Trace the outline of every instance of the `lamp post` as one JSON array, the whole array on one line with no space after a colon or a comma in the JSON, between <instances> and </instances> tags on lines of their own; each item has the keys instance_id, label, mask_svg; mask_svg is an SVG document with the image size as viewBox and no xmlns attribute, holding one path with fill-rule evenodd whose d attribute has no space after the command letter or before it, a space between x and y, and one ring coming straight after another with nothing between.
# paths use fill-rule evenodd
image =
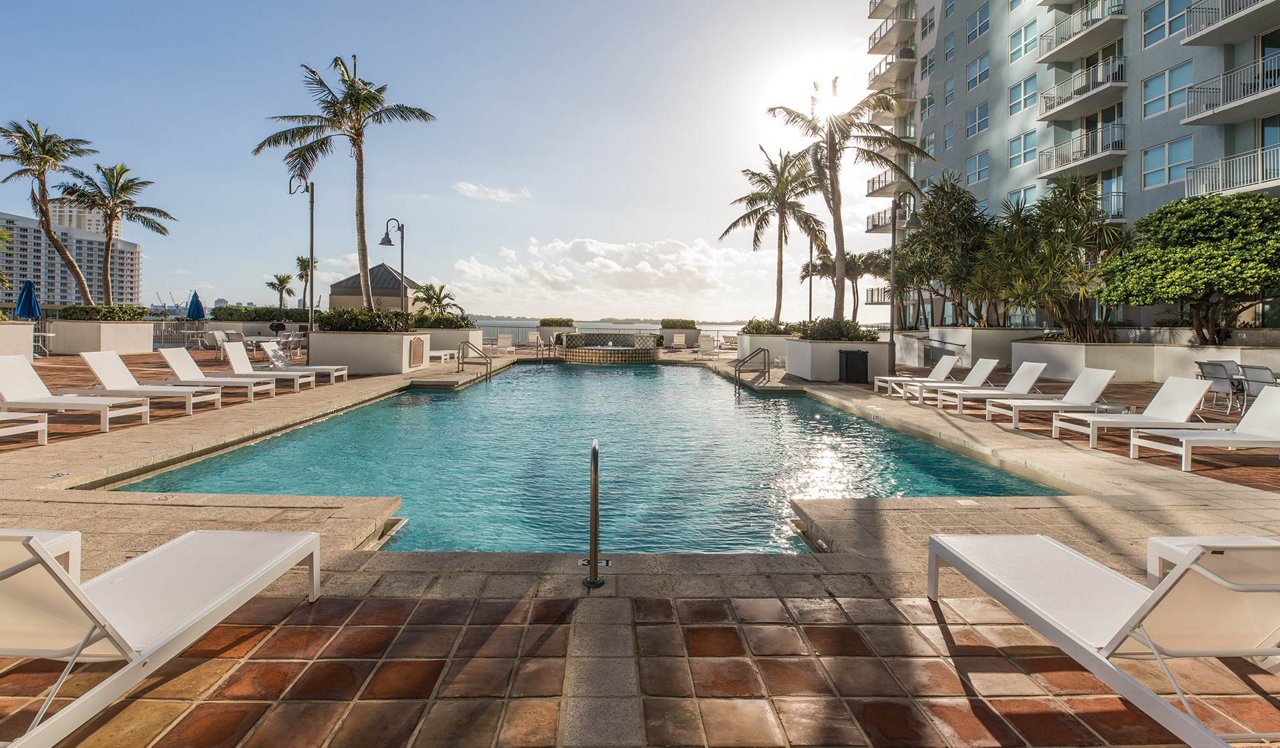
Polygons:
<instances>
[{"instance_id":1,"label":"lamp post","mask_svg":"<svg viewBox=\"0 0 1280 748\"><path fill-rule=\"evenodd\" d=\"M396 224L396 229L399 233L400 245L400 274L401 296L401 311L407 313L407 286L404 273L405 269L404 264L405 259L404 248L404 235L405 225L396 218L391 218L387 220L384 236L379 243L382 246L395 246L390 234L392 223Z\"/></svg>"},{"instance_id":2,"label":"lamp post","mask_svg":"<svg viewBox=\"0 0 1280 748\"><path fill-rule=\"evenodd\" d=\"M890 265L889 270L889 330L888 353L888 375L896 375L896 343L895 339L896 323L896 250L898 242L898 222L900 212L907 211L906 199L909 193L899 193L894 196L891 219L891 242L889 256ZM917 229L922 225L915 211L911 211L905 217L904 229Z\"/></svg>"},{"instance_id":3,"label":"lamp post","mask_svg":"<svg viewBox=\"0 0 1280 748\"><path fill-rule=\"evenodd\" d=\"M810 276L808 279L808 321L812 323L813 315L813 276L812 272L814 268L814 242L811 236L809 242L809 260Z\"/></svg>"},{"instance_id":4,"label":"lamp post","mask_svg":"<svg viewBox=\"0 0 1280 748\"><path fill-rule=\"evenodd\" d=\"M308 315L308 336L314 327L315 291L315 184L299 175L294 175L289 182L289 195L301 193L307 194L309 202L309 261L307 284L309 297L307 301ZM307 348L307 363L310 364L310 344Z\"/></svg>"}]
</instances>

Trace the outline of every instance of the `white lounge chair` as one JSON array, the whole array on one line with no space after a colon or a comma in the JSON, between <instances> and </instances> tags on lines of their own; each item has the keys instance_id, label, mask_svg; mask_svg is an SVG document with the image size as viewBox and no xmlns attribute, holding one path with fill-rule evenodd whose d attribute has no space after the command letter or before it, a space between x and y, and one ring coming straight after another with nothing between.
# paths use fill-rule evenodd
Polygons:
<instances>
[{"instance_id":1,"label":"white lounge chair","mask_svg":"<svg viewBox=\"0 0 1280 748\"><path fill-rule=\"evenodd\" d=\"M215 409L221 409L221 389L213 386L196 386L149 383L139 383L115 350L80 353L80 355L100 383L99 387L65 390L70 393L89 395L99 395L123 397L143 397L151 399L179 399L183 401L187 415L192 415L196 404L206 402L212 403Z\"/></svg>"},{"instance_id":2,"label":"white lounge chair","mask_svg":"<svg viewBox=\"0 0 1280 748\"><path fill-rule=\"evenodd\" d=\"M669 347L671 349L684 349L687 347L686 340L686 333L673 333L671 343Z\"/></svg>"},{"instance_id":3,"label":"white lounge chair","mask_svg":"<svg viewBox=\"0 0 1280 748\"><path fill-rule=\"evenodd\" d=\"M699 337L699 346L695 354L695 359L718 359L720 354L715 341L713 337L709 335L703 335Z\"/></svg>"},{"instance_id":4,"label":"white lounge chair","mask_svg":"<svg viewBox=\"0 0 1280 748\"><path fill-rule=\"evenodd\" d=\"M20 413L0 412L0 436L7 436L28 433L36 433L38 445L47 445L47 413Z\"/></svg>"},{"instance_id":5,"label":"white lounge chair","mask_svg":"<svg viewBox=\"0 0 1280 748\"><path fill-rule=\"evenodd\" d=\"M738 346L738 335L729 335L727 334L722 337L720 345L721 349L726 350L736 351Z\"/></svg>"},{"instance_id":6,"label":"white lounge chair","mask_svg":"<svg viewBox=\"0 0 1280 748\"><path fill-rule=\"evenodd\" d=\"M109 432L111 419L139 415L144 423L150 423L149 401L144 397L118 397L71 395L53 395L40 378L30 362L22 355L0 355L0 412L18 409L63 413L69 411L85 411L98 413L100 417L100 431Z\"/></svg>"},{"instance_id":7,"label":"white lounge chair","mask_svg":"<svg viewBox=\"0 0 1280 748\"><path fill-rule=\"evenodd\" d=\"M233 342L228 342L225 346L229 363L233 372L230 376L240 378L250 378L271 377L277 380L289 383L292 387L294 392L300 392L302 385L309 385L313 390L316 386L316 373L309 371L291 371L276 369L258 370L254 368L243 343Z\"/></svg>"},{"instance_id":8,"label":"white lounge chair","mask_svg":"<svg viewBox=\"0 0 1280 748\"><path fill-rule=\"evenodd\" d=\"M1249 546L1213 545L1194 546L1153 590L1043 535L938 535L930 536L928 598L938 601L937 568L951 566L991 597L1186 744L1194 747L1227 746L1227 740L1261 740L1278 734L1216 735L1195 717L1183 691L1166 664L1168 659L1188 657L1270 657L1280 655L1275 636L1280 622L1280 549L1274 545ZM1155 659L1187 711L1159 696L1134 675L1116 665L1115 659Z\"/></svg>"},{"instance_id":9,"label":"white lounge chair","mask_svg":"<svg viewBox=\"0 0 1280 748\"><path fill-rule=\"evenodd\" d=\"M253 378L226 376L207 376L199 367L185 348L161 348L157 350L176 377L170 381L175 384L202 386L215 386L225 389L243 389L247 402L252 402L255 395L261 393L275 398L276 392L275 380L267 376Z\"/></svg>"},{"instance_id":10,"label":"white lounge chair","mask_svg":"<svg viewBox=\"0 0 1280 748\"><path fill-rule=\"evenodd\" d=\"M925 376L878 376L873 379L873 392L878 391L882 385L887 393L891 393L895 386L907 382L937 382L948 381L951 371L958 363L960 357L953 355L944 355L936 363L932 370Z\"/></svg>"},{"instance_id":11,"label":"white lounge chair","mask_svg":"<svg viewBox=\"0 0 1280 748\"><path fill-rule=\"evenodd\" d=\"M293 364L288 354L284 351L275 342L267 341L261 344L260 349L265 353L271 370L290 372L312 372L318 377L327 375L330 385L340 380L344 381L348 379L348 367L344 365L301 365ZM267 371L268 367L257 367L258 370Z\"/></svg>"},{"instance_id":12,"label":"white lounge chair","mask_svg":"<svg viewBox=\"0 0 1280 748\"><path fill-rule=\"evenodd\" d=\"M514 353L515 350L513 342L513 336L509 334L498 334L494 348L500 352L509 353Z\"/></svg>"},{"instance_id":13,"label":"white lounge chair","mask_svg":"<svg viewBox=\"0 0 1280 748\"><path fill-rule=\"evenodd\" d=\"M1181 377L1168 377L1141 413L1133 414L1056 412L1053 416L1052 437L1059 438L1062 430L1086 434L1089 438L1089 448L1096 448L1099 430L1108 429L1161 428L1177 427L1186 428L1222 428L1219 424L1192 424L1188 422L1210 385L1210 381Z\"/></svg>"},{"instance_id":14,"label":"white lounge chair","mask_svg":"<svg viewBox=\"0 0 1280 748\"><path fill-rule=\"evenodd\" d=\"M1019 398L1013 399L989 399L986 404L986 420L992 420L996 414L1011 416L1013 429L1019 428L1020 415L1025 412L1065 412L1069 411L1086 412L1097 411L1102 405L1098 400L1116 372L1112 370L1084 368L1067 391L1058 399Z\"/></svg>"},{"instance_id":15,"label":"white lounge chair","mask_svg":"<svg viewBox=\"0 0 1280 748\"><path fill-rule=\"evenodd\" d=\"M311 574L310 602L319 595L319 535L315 533L195 531L181 536L79 585L35 536L0 538L0 656L65 660L68 664L43 701L30 728L9 746L31 748L54 745L159 669L293 567L306 566ZM79 697L51 715L45 714L69 673L80 662L124 662L122 666Z\"/></svg>"},{"instance_id":16,"label":"white lounge chair","mask_svg":"<svg viewBox=\"0 0 1280 748\"><path fill-rule=\"evenodd\" d=\"M940 392L950 389L973 389L985 385L998 364L998 359L980 359L968 372L963 380L956 382L930 382L926 381L914 382L903 382L896 385L904 400L910 396L913 390L916 394L917 404L923 404L927 393L932 392L936 395Z\"/></svg>"},{"instance_id":17,"label":"white lounge chair","mask_svg":"<svg viewBox=\"0 0 1280 748\"><path fill-rule=\"evenodd\" d=\"M1041 362L1023 362L1013 374L1009 381L1001 388L990 387L969 389L957 388L938 390L936 398L937 407L942 408L950 403L955 402L957 413L962 413L966 401L982 401L1006 398L1014 395L1029 399L1049 399L1057 396L1030 393L1048 364Z\"/></svg>"},{"instance_id":18,"label":"white lounge chair","mask_svg":"<svg viewBox=\"0 0 1280 748\"><path fill-rule=\"evenodd\" d=\"M1189 429L1185 427L1170 429L1139 428L1132 431L1130 437L1130 457L1136 459L1139 455L1139 447L1145 447L1181 456L1181 471L1191 471L1193 449L1211 447L1231 449L1256 448L1280 449L1280 387L1267 387L1259 394L1237 424L1205 424L1203 428Z\"/></svg>"}]
</instances>

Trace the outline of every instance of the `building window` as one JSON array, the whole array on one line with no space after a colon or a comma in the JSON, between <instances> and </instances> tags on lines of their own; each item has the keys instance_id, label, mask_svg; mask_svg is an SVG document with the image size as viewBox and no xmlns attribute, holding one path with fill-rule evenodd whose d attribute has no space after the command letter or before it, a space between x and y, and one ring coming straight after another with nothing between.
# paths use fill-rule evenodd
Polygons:
<instances>
[{"instance_id":1,"label":"building window","mask_svg":"<svg viewBox=\"0 0 1280 748\"><path fill-rule=\"evenodd\" d=\"M920 108L920 118L922 122L933 116L935 107L935 99L931 92L925 95L921 101Z\"/></svg>"},{"instance_id":2,"label":"building window","mask_svg":"<svg viewBox=\"0 0 1280 748\"><path fill-rule=\"evenodd\" d=\"M954 13L955 7L955 0L945 0L944 7L944 17L948 17Z\"/></svg>"},{"instance_id":3,"label":"building window","mask_svg":"<svg viewBox=\"0 0 1280 748\"><path fill-rule=\"evenodd\" d=\"M944 94L944 106L951 106L954 102L955 89L954 78L950 78L945 81L943 86Z\"/></svg>"},{"instance_id":4,"label":"building window","mask_svg":"<svg viewBox=\"0 0 1280 748\"><path fill-rule=\"evenodd\" d=\"M1159 0L1161 1L1143 10L1143 41L1144 47L1149 47L1183 30L1185 26L1185 11L1189 0Z\"/></svg>"},{"instance_id":5,"label":"building window","mask_svg":"<svg viewBox=\"0 0 1280 748\"><path fill-rule=\"evenodd\" d=\"M944 61L950 61L956 57L954 38L954 34L948 34L944 39Z\"/></svg>"},{"instance_id":6,"label":"building window","mask_svg":"<svg viewBox=\"0 0 1280 748\"><path fill-rule=\"evenodd\" d=\"M943 150L945 151L950 149L954 146L955 132L955 124L953 120L945 124L943 130Z\"/></svg>"},{"instance_id":7,"label":"building window","mask_svg":"<svg viewBox=\"0 0 1280 748\"><path fill-rule=\"evenodd\" d=\"M921 56L920 65L920 80L923 81L932 73L935 67L935 55L933 49Z\"/></svg>"},{"instance_id":8,"label":"building window","mask_svg":"<svg viewBox=\"0 0 1280 748\"><path fill-rule=\"evenodd\" d=\"M1025 55L1029 55L1036 50L1038 41L1036 33L1036 20L1034 19L1010 35L1010 62L1015 62Z\"/></svg>"},{"instance_id":9,"label":"building window","mask_svg":"<svg viewBox=\"0 0 1280 748\"><path fill-rule=\"evenodd\" d=\"M1142 81L1143 117L1151 117L1179 107L1185 106L1187 98L1187 89L1192 82L1192 61L1187 61Z\"/></svg>"},{"instance_id":10,"label":"building window","mask_svg":"<svg viewBox=\"0 0 1280 748\"><path fill-rule=\"evenodd\" d=\"M1144 189L1152 188L1184 181L1185 173L1192 160L1192 136L1186 136L1179 139L1142 151L1142 181Z\"/></svg>"},{"instance_id":11,"label":"building window","mask_svg":"<svg viewBox=\"0 0 1280 748\"><path fill-rule=\"evenodd\" d=\"M1009 88L1009 114L1013 115L1025 109L1031 109L1037 101L1037 82L1036 75L1034 74Z\"/></svg>"},{"instance_id":12,"label":"building window","mask_svg":"<svg viewBox=\"0 0 1280 748\"><path fill-rule=\"evenodd\" d=\"M967 20L967 42L972 43L975 41L989 30L990 21L989 16L989 6L985 2L977 11L969 16Z\"/></svg>"},{"instance_id":13,"label":"building window","mask_svg":"<svg viewBox=\"0 0 1280 748\"><path fill-rule=\"evenodd\" d=\"M987 102L983 102L966 113L966 133L967 137L972 137L988 129L989 125L989 110Z\"/></svg>"},{"instance_id":14,"label":"building window","mask_svg":"<svg viewBox=\"0 0 1280 748\"><path fill-rule=\"evenodd\" d=\"M989 54L985 53L978 58L968 64L967 71L967 89L972 90L978 85L988 80L990 76L990 67Z\"/></svg>"},{"instance_id":15,"label":"building window","mask_svg":"<svg viewBox=\"0 0 1280 748\"><path fill-rule=\"evenodd\" d=\"M920 35L921 39L928 36L934 30L936 23L936 9L931 8L922 18L921 23L921 30Z\"/></svg>"},{"instance_id":16,"label":"building window","mask_svg":"<svg viewBox=\"0 0 1280 748\"><path fill-rule=\"evenodd\" d=\"M1009 153L1008 162L1010 168L1034 162L1036 158L1036 151L1037 135L1036 131L1032 130L1015 137L1009 141Z\"/></svg>"},{"instance_id":17,"label":"building window","mask_svg":"<svg viewBox=\"0 0 1280 748\"><path fill-rule=\"evenodd\" d=\"M984 151L968 158L966 162L967 180L967 185L972 185L986 180L989 176L989 159L988 152Z\"/></svg>"},{"instance_id":18,"label":"building window","mask_svg":"<svg viewBox=\"0 0 1280 748\"><path fill-rule=\"evenodd\" d=\"M922 146L924 151L931 157L935 156L935 133L929 133L924 136Z\"/></svg>"},{"instance_id":19,"label":"building window","mask_svg":"<svg viewBox=\"0 0 1280 748\"><path fill-rule=\"evenodd\" d=\"M1023 0L1010 0L1010 11L1015 10L1021 6Z\"/></svg>"}]
</instances>

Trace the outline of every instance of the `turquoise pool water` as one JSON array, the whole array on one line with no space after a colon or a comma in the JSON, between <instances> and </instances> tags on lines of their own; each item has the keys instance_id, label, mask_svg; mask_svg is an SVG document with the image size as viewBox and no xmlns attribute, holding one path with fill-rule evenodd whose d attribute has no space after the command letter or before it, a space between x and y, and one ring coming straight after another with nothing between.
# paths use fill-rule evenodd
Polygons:
<instances>
[{"instance_id":1,"label":"turquoise pool water","mask_svg":"<svg viewBox=\"0 0 1280 748\"><path fill-rule=\"evenodd\" d=\"M601 440L602 549L613 552L805 552L805 546L789 527L789 500L798 498L1044 495L1052 490L801 396L765 396L735 391L731 383L702 368L663 366L619 367L529 366L518 366L486 383L458 392L412 391L129 485L122 490L238 493L402 496L407 523L389 549L581 552L586 546L590 447L593 437Z\"/></svg>"}]
</instances>

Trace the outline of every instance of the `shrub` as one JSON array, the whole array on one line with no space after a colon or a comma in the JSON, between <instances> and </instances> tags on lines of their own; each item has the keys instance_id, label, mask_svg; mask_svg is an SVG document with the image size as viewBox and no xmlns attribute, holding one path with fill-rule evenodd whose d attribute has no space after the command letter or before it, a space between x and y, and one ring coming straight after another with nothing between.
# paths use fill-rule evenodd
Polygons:
<instances>
[{"instance_id":1,"label":"shrub","mask_svg":"<svg viewBox=\"0 0 1280 748\"><path fill-rule=\"evenodd\" d=\"M662 318L660 327L667 329L697 329L697 322L691 319L673 318Z\"/></svg>"},{"instance_id":2,"label":"shrub","mask_svg":"<svg viewBox=\"0 0 1280 748\"><path fill-rule=\"evenodd\" d=\"M66 320L115 321L143 321L148 313L146 307L135 305L97 305L93 306L81 305L74 305L63 308L59 313L59 318Z\"/></svg>"},{"instance_id":3,"label":"shrub","mask_svg":"<svg viewBox=\"0 0 1280 748\"><path fill-rule=\"evenodd\" d=\"M318 329L322 331L349 332L410 332L410 317L407 313L395 310L336 309L325 312L317 312L315 318Z\"/></svg>"},{"instance_id":4,"label":"shrub","mask_svg":"<svg viewBox=\"0 0 1280 748\"><path fill-rule=\"evenodd\" d=\"M6 314L2 311L0 311L0 322L7 321L9 320L9 318L7 314Z\"/></svg>"},{"instance_id":5,"label":"shrub","mask_svg":"<svg viewBox=\"0 0 1280 748\"><path fill-rule=\"evenodd\" d=\"M801 339L819 341L878 341L878 333L873 330L864 329L856 322L849 320L838 320L831 318L820 318L810 323L800 323L796 325Z\"/></svg>"},{"instance_id":6,"label":"shrub","mask_svg":"<svg viewBox=\"0 0 1280 748\"><path fill-rule=\"evenodd\" d=\"M413 327L418 328L449 329L471 329L476 327L474 321L464 313L434 313L423 311L413 318Z\"/></svg>"},{"instance_id":7,"label":"shrub","mask_svg":"<svg viewBox=\"0 0 1280 748\"><path fill-rule=\"evenodd\" d=\"M739 331L740 334L771 335L788 334L790 332L787 325L775 324L771 320L752 318Z\"/></svg>"},{"instance_id":8,"label":"shrub","mask_svg":"<svg viewBox=\"0 0 1280 748\"><path fill-rule=\"evenodd\" d=\"M539 325L545 327L575 327L575 322L573 318L563 317L547 317L540 320Z\"/></svg>"},{"instance_id":9,"label":"shrub","mask_svg":"<svg viewBox=\"0 0 1280 748\"><path fill-rule=\"evenodd\" d=\"M213 308L210 312L210 318L215 321L258 322L286 321L291 322L306 322L308 317L306 309L282 309L278 307L253 307L229 305Z\"/></svg>"}]
</instances>

